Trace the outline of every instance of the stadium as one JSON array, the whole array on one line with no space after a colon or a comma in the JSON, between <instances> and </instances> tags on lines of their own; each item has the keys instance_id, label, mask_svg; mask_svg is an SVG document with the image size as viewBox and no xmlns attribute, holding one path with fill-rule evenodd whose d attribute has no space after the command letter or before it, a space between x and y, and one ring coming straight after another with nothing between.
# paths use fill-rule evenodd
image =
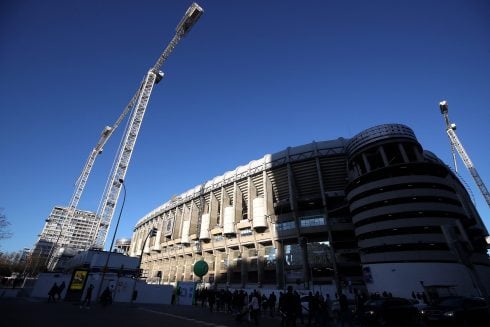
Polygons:
<instances>
[{"instance_id":1,"label":"stadium","mask_svg":"<svg viewBox=\"0 0 490 327\"><path fill-rule=\"evenodd\" d=\"M389 292L397 296L409 297L412 292L421 292L432 286L447 287L462 295L482 295L490 292L490 264L485 239L488 233L464 186L456 175L436 156L423 148L410 128L400 124L387 124L369 128L349 139L342 138L291 147L238 167L171 199L139 220L134 228L129 255L141 257L143 276L149 283L174 284L180 281L201 281L192 271L195 261L206 260L209 270L201 282L216 288L283 289L290 285L298 289L320 290L325 293L353 292L357 290L373 293Z\"/></svg>"}]
</instances>

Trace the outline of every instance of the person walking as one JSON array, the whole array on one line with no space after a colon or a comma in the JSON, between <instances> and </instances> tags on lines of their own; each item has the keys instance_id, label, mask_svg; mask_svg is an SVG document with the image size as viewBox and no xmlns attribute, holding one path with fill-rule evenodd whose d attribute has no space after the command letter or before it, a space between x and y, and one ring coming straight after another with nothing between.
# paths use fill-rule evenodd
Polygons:
<instances>
[{"instance_id":1,"label":"person walking","mask_svg":"<svg viewBox=\"0 0 490 327\"><path fill-rule=\"evenodd\" d=\"M208 298L208 303L210 311L211 312L213 312L215 300L216 300L216 295L214 290L212 289L211 288L208 292L207 296Z\"/></svg>"},{"instance_id":2,"label":"person walking","mask_svg":"<svg viewBox=\"0 0 490 327\"><path fill-rule=\"evenodd\" d=\"M90 309L90 305L93 291L94 287L94 285L92 284L90 284L86 292L85 297L80 306L80 308L85 308Z\"/></svg>"},{"instance_id":3,"label":"person walking","mask_svg":"<svg viewBox=\"0 0 490 327\"><path fill-rule=\"evenodd\" d=\"M277 301L276 296L274 292L272 292L269 297L268 302L270 303L268 303L270 315L272 317L274 317L275 314L276 302Z\"/></svg>"},{"instance_id":4,"label":"person walking","mask_svg":"<svg viewBox=\"0 0 490 327\"><path fill-rule=\"evenodd\" d=\"M340 316L340 323L342 327L348 325L352 327L353 326L352 321L352 319L350 309L348 305L348 300L345 294L341 294L339 298Z\"/></svg>"},{"instance_id":5,"label":"person walking","mask_svg":"<svg viewBox=\"0 0 490 327\"><path fill-rule=\"evenodd\" d=\"M318 321L317 317L318 305L318 298L310 291L308 295L308 324L307 322L308 327L312 325L313 320L315 320L316 325Z\"/></svg>"},{"instance_id":6,"label":"person walking","mask_svg":"<svg viewBox=\"0 0 490 327\"><path fill-rule=\"evenodd\" d=\"M259 320L260 308L259 301L260 296L259 296L258 292L254 291L252 294L252 296L249 308L250 308L250 316L256 326L259 324Z\"/></svg>"},{"instance_id":7,"label":"person walking","mask_svg":"<svg viewBox=\"0 0 490 327\"><path fill-rule=\"evenodd\" d=\"M100 299L101 304L105 307L106 306L112 303L112 295L111 291L108 286L107 286L103 292L102 293Z\"/></svg>"},{"instance_id":8,"label":"person walking","mask_svg":"<svg viewBox=\"0 0 490 327\"><path fill-rule=\"evenodd\" d=\"M56 282L55 282L51 288L48 293L48 303L51 302L56 302L55 294L56 295L58 291L58 286Z\"/></svg>"},{"instance_id":9,"label":"person walking","mask_svg":"<svg viewBox=\"0 0 490 327\"><path fill-rule=\"evenodd\" d=\"M64 281L63 281L57 289L56 295L58 300L61 300L61 294L64 289L66 285Z\"/></svg>"},{"instance_id":10,"label":"person walking","mask_svg":"<svg viewBox=\"0 0 490 327\"><path fill-rule=\"evenodd\" d=\"M280 307L281 314L283 315L283 320L281 325L284 327L296 327L296 321L298 310L298 305L300 305L297 300L297 298L293 292L292 286L288 286L286 294L282 296L279 303Z\"/></svg>"}]
</instances>

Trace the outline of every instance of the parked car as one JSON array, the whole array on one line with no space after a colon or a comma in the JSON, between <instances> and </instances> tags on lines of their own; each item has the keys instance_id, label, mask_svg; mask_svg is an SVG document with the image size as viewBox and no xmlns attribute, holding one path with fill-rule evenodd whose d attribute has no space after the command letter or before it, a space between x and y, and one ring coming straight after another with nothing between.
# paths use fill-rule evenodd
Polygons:
<instances>
[{"instance_id":1,"label":"parked car","mask_svg":"<svg viewBox=\"0 0 490 327\"><path fill-rule=\"evenodd\" d=\"M408 299L395 297L385 297L376 299L368 300L364 305L363 311L359 313L363 323L369 326L415 326L419 321L419 315L418 310Z\"/></svg>"},{"instance_id":2,"label":"parked car","mask_svg":"<svg viewBox=\"0 0 490 327\"><path fill-rule=\"evenodd\" d=\"M423 321L428 325L461 326L481 326L484 321L490 321L490 305L484 298L474 297L452 296L439 299L433 304L428 306L421 311Z\"/></svg>"},{"instance_id":3,"label":"parked car","mask_svg":"<svg viewBox=\"0 0 490 327\"><path fill-rule=\"evenodd\" d=\"M301 301L301 305L302 315L304 316L308 316L309 314L309 304L310 296L306 295L305 296L301 296L300 303Z\"/></svg>"},{"instance_id":4,"label":"parked car","mask_svg":"<svg viewBox=\"0 0 490 327\"><path fill-rule=\"evenodd\" d=\"M419 313L428 306L427 305L427 304L416 299L409 299L410 302L418 309Z\"/></svg>"},{"instance_id":5,"label":"parked car","mask_svg":"<svg viewBox=\"0 0 490 327\"><path fill-rule=\"evenodd\" d=\"M338 319L340 315L340 305L338 300L335 300L331 302L330 313L332 318L334 319ZM302 314L304 316L308 316L309 312L309 296L302 296L300 300L301 304ZM351 315L354 316L356 311L356 309L355 300L351 299L348 299L348 306L351 312Z\"/></svg>"},{"instance_id":6,"label":"parked car","mask_svg":"<svg viewBox=\"0 0 490 327\"><path fill-rule=\"evenodd\" d=\"M332 316L335 319L339 319L340 315L340 303L338 300L334 300L333 302L332 300L331 308L330 308ZM348 307L352 316L354 316L356 313L356 304L354 299L348 299Z\"/></svg>"}]
</instances>

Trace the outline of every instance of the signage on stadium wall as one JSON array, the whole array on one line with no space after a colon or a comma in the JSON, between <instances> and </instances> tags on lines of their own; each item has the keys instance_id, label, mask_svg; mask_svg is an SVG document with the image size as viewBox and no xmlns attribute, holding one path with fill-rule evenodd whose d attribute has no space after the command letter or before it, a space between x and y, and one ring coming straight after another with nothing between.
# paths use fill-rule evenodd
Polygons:
<instances>
[{"instance_id":1,"label":"signage on stadium wall","mask_svg":"<svg viewBox=\"0 0 490 327\"><path fill-rule=\"evenodd\" d=\"M175 218L173 217L169 217L164 223L164 235L167 236L171 236L172 232L173 232L174 222Z\"/></svg>"}]
</instances>

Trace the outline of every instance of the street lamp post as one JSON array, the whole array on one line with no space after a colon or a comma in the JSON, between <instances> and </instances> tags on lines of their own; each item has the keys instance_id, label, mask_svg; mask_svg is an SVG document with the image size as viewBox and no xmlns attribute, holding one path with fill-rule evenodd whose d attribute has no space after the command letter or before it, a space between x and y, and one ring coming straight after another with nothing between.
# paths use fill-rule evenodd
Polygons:
<instances>
[{"instance_id":1,"label":"street lamp post","mask_svg":"<svg viewBox=\"0 0 490 327\"><path fill-rule=\"evenodd\" d=\"M156 236L158 229L154 227L150 229L143 242L142 245L141 251L137 267L137 278L135 278L133 285L131 296L131 302L132 304L135 299L134 295L136 287L137 279L139 279L139 273L141 269L141 267L142 259L146 243L149 237L151 237Z\"/></svg>"},{"instance_id":2,"label":"street lamp post","mask_svg":"<svg viewBox=\"0 0 490 327\"><path fill-rule=\"evenodd\" d=\"M126 190L125 186L124 181L123 179L118 179L119 183L123 186L124 193L123 196L123 200L119 213L114 232L109 249L105 263L102 272L102 276L99 285L97 293L99 298L101 292L101 288L104 280L105 275L109 262L110 257L112 252L112 248L114 243L118 228L120 220L123 210L125 204L126 196Z\"/></svg>"},{"instance_id":3,"label":"street lamp post","mask_svg":"<svg viewBox=\"0 0 490 327\"><path fill-rule=\"evenodd\" d=\"M147 241L149 237L151 237L156 236L157 230L158 232L157 228L153 227L148 233L143 243L142 247L138 264L137 269L140 270L142 261L143 254L145 247Z\"/></svg>"}]
</instances>

